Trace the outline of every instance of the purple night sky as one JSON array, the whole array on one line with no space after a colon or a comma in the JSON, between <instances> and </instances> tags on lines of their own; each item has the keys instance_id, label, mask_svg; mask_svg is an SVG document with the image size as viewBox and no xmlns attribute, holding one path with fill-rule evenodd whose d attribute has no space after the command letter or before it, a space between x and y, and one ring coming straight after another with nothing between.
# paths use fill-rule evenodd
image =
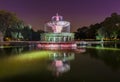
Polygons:
<instances>
[{"instance_id":1,"label":"purple night sky","mask_svg":"<svg viewBox=\"0 0 120 82\"><path fill-rule=\"evenodd\" d=\"M102 21L107 17L111 15L111 13L116 12L119 14L120 14L120 0L0 0L0 10L7 10L13 12L15 12L19 18L23 19L23 21L27 24L28 24L32 25L33 29L43 29L45 23L49 21L50 21L51 17L57 13L58 13L63 16L66 21L70 21L71 23L71 32L76 31L77 28L84 26L90 26L88 25L98 23Z\"/></svg>"}]
</instances>

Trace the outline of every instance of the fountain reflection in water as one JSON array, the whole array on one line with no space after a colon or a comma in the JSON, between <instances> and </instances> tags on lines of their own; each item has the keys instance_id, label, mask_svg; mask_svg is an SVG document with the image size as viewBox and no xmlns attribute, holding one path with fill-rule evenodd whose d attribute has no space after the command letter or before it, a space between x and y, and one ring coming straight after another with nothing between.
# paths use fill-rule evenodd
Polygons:
<instances>
[{"instance_id":1,"label":"fountain reflection in water","mask_svg":"<svg viewBox=\"0 0 120 82\"><path fill-rule=\"evenodd\" d=\"M50 63L48 67L49 70L53 72L53 74L57 77L70 70L70 61L73 60L74 60L75 56L74 55L76 54L72 53L64 53L66 52L62 53L58 52L57 54L57 52L49 55Z\"/></svg>"}]
</instances>

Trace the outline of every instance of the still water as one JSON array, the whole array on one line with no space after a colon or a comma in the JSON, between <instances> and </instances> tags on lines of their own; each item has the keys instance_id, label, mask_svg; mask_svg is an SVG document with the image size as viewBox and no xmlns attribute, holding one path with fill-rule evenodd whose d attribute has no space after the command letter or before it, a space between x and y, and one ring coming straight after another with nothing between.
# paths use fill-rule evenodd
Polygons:
<instances>
[{"instance_id":1,"label":"still water","mask_svg":"<svg viewBox=\"0 0 120 82\"><path fill-rule=\"evenodd\" d=\"M20 47L16 46L12 47L8 47L0 48L0 82L120 82L120 50L119 48L109 47L111 46L107 47L105 44L105 47L100 45L95 45L93 46L87 47L83 47L76 49L63 49L57 50L51 49L53 50L48 50L40 49L34 46L22 46Z\"/></svg>"}]
</instances>

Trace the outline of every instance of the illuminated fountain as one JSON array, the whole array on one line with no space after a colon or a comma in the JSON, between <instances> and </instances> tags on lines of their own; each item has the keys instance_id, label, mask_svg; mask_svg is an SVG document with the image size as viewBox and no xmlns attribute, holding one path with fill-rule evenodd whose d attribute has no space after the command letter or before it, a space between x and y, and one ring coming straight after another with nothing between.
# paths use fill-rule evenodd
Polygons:
<instances>
[{"instance_id":1,"label":"illuminated fountain","mask_svg":"<svg viewBox=\"0 0 120 82\"><path fill-rule=\"evenodd\" d=\"M64 21L63 22L63 17L58 15L57 13L56 16L53 16L50 22L46 23L45 26L45 30L46 32L59 33L66 32L70 32L70 22Z\"/></svg>"},{"instance_id":2,"label":"illuminated fountain","mask_svg":"<svg viewBox=\"0 0 120 82\"><path fill-rule=\"evenodd\" d=\"M74 33L70 33L70 22L66 21L63 20L63 17L57 14L55 15L57 16L53 16L49 22L45 24L44 31L47 33L43 33L41 37L42 42L43 43L38 45L39 47L52 48L75 48L76 46L75 42L74 41Z\"/></svg>"}]
</instances>

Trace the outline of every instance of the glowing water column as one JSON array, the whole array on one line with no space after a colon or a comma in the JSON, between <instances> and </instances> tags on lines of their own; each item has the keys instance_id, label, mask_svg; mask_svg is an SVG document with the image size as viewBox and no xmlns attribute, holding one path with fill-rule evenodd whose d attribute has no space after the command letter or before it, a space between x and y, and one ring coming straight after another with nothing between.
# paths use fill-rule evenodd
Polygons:
<instances>
[{"instance_id":1,"label":"glowing water column","mask_svg":"<svg viewBox=\"0 0 120 82\"><path fill-rule=\"evenodd\" d=\"M70 31L70 22L64 21L63 22L63 17L57 14L55 15L57 16L53 16L51 19L51 21L45 24L45 32L59 33L65 32L69 33Z\"/></svg>"}]
</instances>

